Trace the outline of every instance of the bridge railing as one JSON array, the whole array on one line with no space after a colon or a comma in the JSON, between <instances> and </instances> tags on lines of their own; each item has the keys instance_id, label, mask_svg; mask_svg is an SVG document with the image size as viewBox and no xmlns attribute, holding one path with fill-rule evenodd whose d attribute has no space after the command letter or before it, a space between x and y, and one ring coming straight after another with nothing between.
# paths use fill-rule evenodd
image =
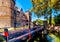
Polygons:
<instances>
[{"instance_id":1,"label":"bridge railing","mask_svg":"<svg viewBox=\"0 0 60 42\"><path fill-rule=\"evenodd\" d=\"M1 29L5 30L0 34L1 35L2 35L6 37L6 42L13 42L19 39L21 39L28 36L30 33L32 35L34 33L42 29L43 28L39 28L29 31L31 32L26 33L23 35L10 39L7 37L9 37L9 33L11 33L7 30L10 28L0 28ZM17 32L19 31L14 31ZM13 32L13 31L12 30L12 32ZM9 39L9 40L8 41L8 39Z\"/></svg>"},{"instance_id":2,"label":"bridge railing","mask_svg":"<svg viewBox=\"0 0 60 42\"><path fill-rule=\"evenodd\" d=\"M31 33L31 35L37 31L41 30L41 28L34 30L29 33L29 32L21 36L8 40L8 42L13 42L19 39L21 39L27 36Z\"/></svg>"}]
</instances>

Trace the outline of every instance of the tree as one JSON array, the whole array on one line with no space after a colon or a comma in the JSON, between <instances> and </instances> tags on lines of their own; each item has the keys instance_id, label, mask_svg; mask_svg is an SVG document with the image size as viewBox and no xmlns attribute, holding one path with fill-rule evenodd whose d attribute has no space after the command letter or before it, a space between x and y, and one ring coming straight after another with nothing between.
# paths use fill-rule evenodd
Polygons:
<instances>
[{"instance_id":1,"label":"tree","mask_svg":"<svg viewBox=\"0 0 60 42\"><path fill-rule=\"evenodd\" d=\"M37 19L33 21L33 23L35 26L37 22L38 24L39 25L43 25L43 20L38 19L40 20Z\"/></svg>"},{"instance_id":2,"label":"tree","mask_svg":"<svg viewBox=\"0 0 60 42\"><path fill-rule=\"evenodd\" d=\"M53 16L51 23L55 25L55 20ZM48 21L48 25L49 23L49 19L50 21L49 17L47 21Z\"/></svg>"},{"instance_id":3,"label":"tree","mask_svg":"<svg viewBox=\"0 0 60 42\"><path fill-rule=\"evenodd\" d=\"M55 24L58 24L56 25L60 24L60 14L58 14L58 15L54 17Z\"/></svg>"},{"instance_id":4,"label":"tree","mask_svg":"<svg viewBox=\"0 0 60 42\"><path fill-rule=\"evenodd\" d=\"M37 15L38 18L42 16L44 16L45 18L48 18L47 14L50 16L49 24L51 25L51 18L52 18L52 9L55 9L57 11L58 9L60 9L59 5L60 6L59 2L60 3L60 0L55 0L53 1L53 0L31 0L33 7L32 7L32 10L35 13L35 15ZM58 3L58 5L57 4ZM58 7L57 7L58 6Z\"/></svg>"},{"instance_id":5,"label":"tree","mask_svg":"<svg viewBox=\"0 0 60 42\"><path fill-rule=\"evenodd\" d=\"M44 0L31 0L32 4L33 5L32 10L35 13L35 15L37 15L38 18L43 15L42 13L44 13L44 10L43 9L45 9L45 7L48 5L44 5L48 3L44 3ZM44 3L44 4L43 3ZM45 7L44 7L45 6Z\"/></svg>"}]
</instances>

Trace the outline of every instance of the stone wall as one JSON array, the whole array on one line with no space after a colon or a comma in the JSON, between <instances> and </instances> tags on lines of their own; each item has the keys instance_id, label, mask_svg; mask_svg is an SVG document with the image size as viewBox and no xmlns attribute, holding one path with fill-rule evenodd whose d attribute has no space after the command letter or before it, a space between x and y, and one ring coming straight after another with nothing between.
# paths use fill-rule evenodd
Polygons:
<instances>
[{"instance_id":1,"label":"stone wall","mask_svg":"<svg viewBox=\"0 0 60 42\"><path fill-rule=\"evenodd\" d=\"M14 8L13 10L14 4L12 0L0 0L0 28L5 27L11 27L12 22L10 22L14 19L12 18L10 17L12 17L14 13Z\"/></svg>"}]
</instances>

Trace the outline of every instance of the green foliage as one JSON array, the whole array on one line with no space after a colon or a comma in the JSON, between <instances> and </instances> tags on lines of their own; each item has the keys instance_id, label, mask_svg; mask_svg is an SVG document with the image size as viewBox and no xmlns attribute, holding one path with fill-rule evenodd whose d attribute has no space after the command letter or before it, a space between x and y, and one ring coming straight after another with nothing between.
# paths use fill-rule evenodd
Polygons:
<instances>
[{"instance_id":1,"label":"green foliage","mask_svg":"<svg viewBox=\"0 0 60 42\"><path fill-rule=\"evenodd\" d=\"M56 25L55 24L54 18L52 18L52 19L52 24Z\"/></svg>"},{"instance_id":2,"label":"green foliage","mask_svg":"<svg viewBox=\"0 0 60 42\"><path fill-rule=\"evenodd\" d=\"M50 22L49 23L51 24L52 19L51 21L52 15L51 17L52 11L53 8L55 11L60 10L60 0L53 0L55 1L51 0L31 0L32 4L32 6L33 6L31 10L32 10L39 19L41 16L44 16L46 20L48 17L47 15L46 17L47 13L50 17L50 21L49 19Z\"/></svg>"},{"instance_id":3,"label":"green foliage","mask_svg":"<svg viewBox=\"0 0 60 42\"><path fill-rule=\"evenodd\" d=\"M51 23L55 25L55 21L53 17ZM48 20L48 25L49 23L49 18Z\"/></svg>"},{"instance_id":4,"label":"green foliage","mask_svg":"<svg viewBox=\"0 0 60 42\"><path fill-rule=\"evenodd\" d=\"M60 14L54 17L55 23L56 24L60 24Z\"/></svg>"},{"instance_id":5,"label":"green foliage","mask_svg":"<svg viewBox=\"0 0 60 42\"><path fill-rule=\"evenodd\" d=\"M39 20L41 19L37 20L39 19L33 21L33 22L35 25L37 21L39 25L43 25L43 20Z\"/></svg>"},{"instance_id":6,"label":"green foliage","mask_svg":"<svg viewBox=\"0 0 60 42\"><path fill-rule=\"evenodd\" d=\"M48 4L43 1L45 0L31 0L33 6L31 10L32 11L33 11L38 18L42 16L44 13L45 15L45 10L47 5L44 4Z\"/></svg>"}]
</instances>

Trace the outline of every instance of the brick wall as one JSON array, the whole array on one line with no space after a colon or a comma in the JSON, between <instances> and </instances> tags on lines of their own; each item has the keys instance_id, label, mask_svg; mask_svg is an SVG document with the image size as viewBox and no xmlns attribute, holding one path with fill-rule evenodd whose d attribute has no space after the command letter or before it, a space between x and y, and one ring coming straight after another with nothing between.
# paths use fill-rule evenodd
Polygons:
<instances>
[{"instance_id":1,"label":"brick wall","mask_svg":"<svg viewBox=\"0 0 60 42\"><path fill-rule=\"evenodd\" d=\"M11 9L14 7L14 2L13 4L12 0L0 0L0 28L5 27L11 27L12 22L10 21L14 20L10 17L13 16L14 13L12 12L15 10Z\"/></svg>"}]
</instances>

